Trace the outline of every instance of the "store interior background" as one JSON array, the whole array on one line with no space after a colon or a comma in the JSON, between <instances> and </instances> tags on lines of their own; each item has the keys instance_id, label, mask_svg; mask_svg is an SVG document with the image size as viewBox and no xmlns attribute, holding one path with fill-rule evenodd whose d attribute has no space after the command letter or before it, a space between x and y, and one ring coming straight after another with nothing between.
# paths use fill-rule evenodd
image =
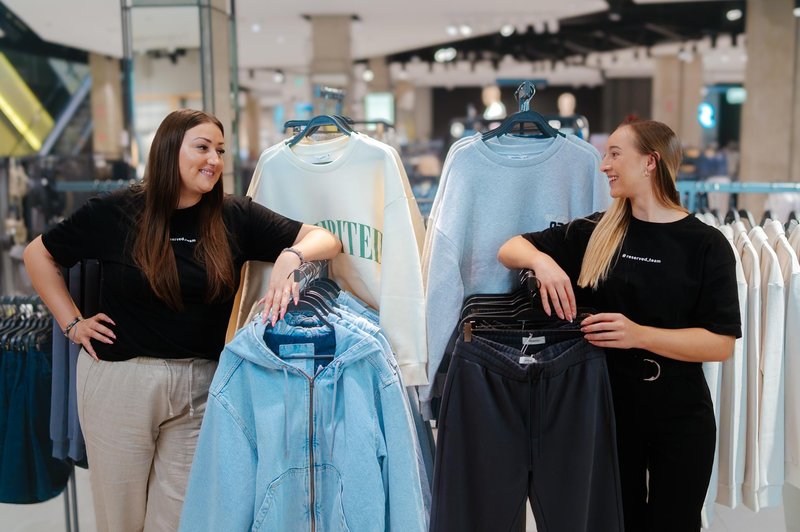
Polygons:
<instances>
[{"instance_id":1,"label":"store interior background","mask_svg":"<svg viewBox=\"0 0 800 532\"><path fill-rule=\"evenodd\" d=\"M686 154L680 180L726 179L737 182L800 183L800 0L562 0L433 2L414 0L392 3L361 0L274 2L250 0L3 0L0 4L0 215L5 220L0 273L3 295L32 293L19 261L25 243L98 192L122 186L141 175L154 131L167 112L180 107L203 108L219 116L225 126L228 148L224 178L227 192L244 193L261 151L292 134L283 123L335 111L359 121L386 120L392 127L364 125L365 131L397 148L416 191L432 192L448 148L460 136L493 122L481 119L487 111L495 119L519 110L513 92L524 79L534 81L537 90L530 108L547 116L562 116L574 96L574 112L588 119L588 140L602 151L606 136L629 115L666 121L683 139ZM0 505L0 529L16 532L62 529L64 502L59 498L35 506ZM799 508L773 508L757 513L717 506L711 531L787 531L785 511L800 513ZM94 530L86 471L76 473L81 530ZM737 204L761 218L768 196L748 193ZM800 213L800 194L787 194L777 208ZM13 156L29 180L22 187L8 160ZM340 88L343 100L324 97L326 87ZM419 198L423 211L433 195Z\"/></svg>"}]
</instances>

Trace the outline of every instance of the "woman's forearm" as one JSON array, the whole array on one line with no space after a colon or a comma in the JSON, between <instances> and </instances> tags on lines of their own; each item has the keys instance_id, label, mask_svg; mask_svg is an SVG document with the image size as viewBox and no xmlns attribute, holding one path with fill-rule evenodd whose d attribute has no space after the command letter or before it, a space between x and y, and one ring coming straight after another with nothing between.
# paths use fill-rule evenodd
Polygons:
<instances>
[{"instance_id":1,"label":"woman's forearm","mask_svg":"<svg viewBox=\"0 0 800 532\"><path fill-rule=\"evenodd\" d=\"M62 330L80 313L69 293L59 265L55 262L52 256L45 247L40 236L30 243L26 248L23 255L25 266L34 288L53 315Z\"/></svg>"},{"instance_id":2,"label":"woman's forearm","mask_svg":"<svg viewBox=\"0 0 800 532\"><path fill-rule=\"evenodd\" d=\"M303 254L303 258L308 261L330 259L336 256L341 250L341 243L337 237L326 229L304 223L292 247Z\"/></svg>"},{"instance_id":3,"label":"woman's forearm","mask_svg":"<svg viewBox=\"0 0 800 532\"><path fill-rule=\"evenodd\" d=\"M510 269L534 269L535 265L544 253L536 249L534 245L524 238L518 235L510 239L503 244L498 252L497 258L501 264Z\"/></svg>"},{"instance_id":4,"label":"woman's forearm","mask_svg":"<svg viewBox=\"0 0 800 532\"><path fill-rule=\"evenodd\" d=\"M677 360L695 362L724 361L732 355L735 342L735 337L714 333L703 328L665 329L642 326L641 337L641 348L660 355Z\"/></svg>"}]
</instances>

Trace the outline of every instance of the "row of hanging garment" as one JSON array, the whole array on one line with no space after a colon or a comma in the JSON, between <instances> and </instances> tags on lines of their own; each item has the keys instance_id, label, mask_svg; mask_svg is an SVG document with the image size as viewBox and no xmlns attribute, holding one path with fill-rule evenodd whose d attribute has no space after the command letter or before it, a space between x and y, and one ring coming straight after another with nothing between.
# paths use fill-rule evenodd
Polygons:
<instances>
[{"instance_id":1,"label":"row of hanging garment","mask_svg":"<svg viewBox=\"0 0 800 532\"><path fill-rule=\"evenodd\" d=\"M572 134L565 135L552 128L542 115L530 110L530 100L535 90L527 81L517 90L521 111L510 116L495 130L461 139L452 145L447 155L428 221L422 258L422 275L426 288L425 304L427 329L428 385L420 388L423 415L427 420L436 417L436 402L441 393L446 371L446 348L456 330L460 310L465 297L479 293L507 293L517 285L514 275L497 261L496 256L501 244L515 235L539 230L605 209L611 204L607 179L599 170L601 155L592 145Z\"/></svg>"},{"instance_id":2,"label":"row of hanging garment","mask_svg":"<svg viewBox=\"0 0 800 532\"><path fill-rule=\"evenodd\" d=\"M406 384L410 386L427 383L424 300L420 256L424 233L424 224L398 153L391 147L353 130L347 119L339 116L322 115L311 119L302 131L289 140L268 148L261 154L247 193L255 201L290 218L327 228L343 242L343 252L332 261L330 275L339 285L379 311L380 326L384 329L398 361ZM271 271L270 264L250 262L244 267L242 293L237 299L228 338L255 314L257 301L265 291ZM325 140L312 140L311 135L323 127L333 127L339 136Z\"/></svg>"},{"instance_id":3,"label":"row of hanging garment","mask_svg":"<svg viewBox=\"0 0 800 532\"><path fill-rule=\"evenodd\" d=\"M758 226L750 214L743 210L735 216L731 211L723 224L710 212L695 214L699 219L719 228L729 241L735 253L739 300L743 336L736 341L734 355L724 362L704 363L704 369L714 403L718 424L717 453L703 515L706 527L713 519L713 502L734 508L742 504L753 511L781 505L784 483L800 488L800 262L800 234L796 220L785 225L779 221L766 219Z\"/></svg>"},{"instance_id":4,"label":"row of hanging garment","mask_svg":"<svg viewBox=\"0 0 800 532\"><path fill-rule=\"evenodd\" d=\"M263 323L259 313L224 347L212 385L186 494L180 529L190 532L228 530L360 530L427 531L430 502L429 482L403 376L375 311L327 278L319 278L319 263L305 263L302 268L300 304L291 303L285 317L273 326Z\"/></svg>"},{"instance_id":5,"label":"row of hanging garment","mask_svg":"<svg viewBox=\"0 0 800 532\"><path fill-rule=\"evenodd\" d=\"M0 503L29 504L48 500L60 494L66 486L71 472L70 465L52 456L52 443L49 436L51 375L52 371L52 326L48 311L37 297L2 297L0 301L0 344L2 348L0 396Z\"/></svg>"},{"instance_id":6,"label":"row of hanging garment","mask_svg":"<svg viewBox=\"0 0 800 532\"><path fill-rule=\"evenodd\" d=\"M623 522L615 438L615 422L604 351L586 342L578 325L583 317L596 311L579 307L577 321L569 322L545 315L540 302L535 278L528 273L523 287L508 294L477 294L467 297L460 312L458 330L449 348L448 369L439 417L431 521L431 532L458 530L524 530L526 500L530 499L538 527L550 530L622 530Z\"/></svg>"}]
</instances>

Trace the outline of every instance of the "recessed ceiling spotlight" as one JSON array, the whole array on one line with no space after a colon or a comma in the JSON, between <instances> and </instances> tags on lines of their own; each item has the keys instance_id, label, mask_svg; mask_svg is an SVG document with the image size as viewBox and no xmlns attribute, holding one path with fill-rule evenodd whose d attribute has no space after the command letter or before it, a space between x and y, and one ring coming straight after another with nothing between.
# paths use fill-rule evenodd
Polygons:
<instances>
[{"instance_id":1,"label":"recessed ceiling spotlight","mask_svg":"<svg viewBox=\"0 0 800 532\"><path fill-rule=\"evenodd\" d=\"M369 68L365 69L362 74L362 79L366 82L368 83L374 80L375 75L373 71Z\"/></svg>"},{"instance_id":2,"label":"recessed ceiling spotlight","mask_svg":"<svg viewBox=\"0 0 800 532\"><path fill-rule=\"evenodd\" d=\"M732 21L736 21L741 19L743 15L743 12L739 9L732 9L726 12L726 16L727 20Z\"/></svg>"},{"instance_id":3,"label":"recessed ceiling spotlight","mask_svg":"<svg viewBox=\"0 0 800 532\"><path fill-rule=\"evenodd\" d=\"M434 60L439 63L443 63L451 61L455 59L457 55L456 49L452 47L438 49L434 54Z\"/></svg>"},{"instance_id":4,"label":"recessed ceiling spotlight","mask_svg":"<svg viewBox=\"0 0 800 532\"><path fill-rule=\"evenodd\" d=\"M459 28L454 25L448 25L446 28L446 33L451 36L456 36L458 33L458 29Z\"/></svg>"},{"instance_id":5,"label":"recessed ceiling spotlight","mask_svg":"<svg viewBox=\"0 0 800 532\"><path fill-rule=\"evenodd\" d=\"M621 14L617 12L610 12L608 15L609 20L613 22L619 22L622 18Z\"/></svg>"},{"instance_id":6,"label":"recessed ceiling spotlight","mask_svg":"<svg viewBox=\"0 0 800 532\"><path fill-rule=\"evenodd\" d=\"M796 7L793 9L793 13L794 17L800 18L800 7Z\"/></svg>"},{"instance_id":7,"label":"recessed ceiling spotlight","mask_svg":"<svg viewBox=\"0 0 800 532\"><path fill-rule=\"evenodd\" d=\"M459 32L464 36L468 36L472 34L473 30L471 26L467 24L462 24L459 28Z\"/></svg>"},{"instance_id":8,"label":"recessed ceiling spotlight","mask_svg":"<svg viewBox=\"0 0 800 532\"><path fill-rule=\"evenodd\" d=\"M260 32L262 28L260 24L258 23L253 23L251 27L251 31L254 33L258 33Z\"/></svg>"},{"instance_id":9,"label":"recessed ceiling spotlight","mask_svg":"<svg viewBox=\"0 0 800 532\"><path fill-rule=\"evenodd\" d=\"M277 84L282 84L285 80L285 75L282 70L276 70L273 75L273 81Z\"/></svg>"},{"instance_id":10,"label":"recessed ceiling spotlight","mask_svg":"<svg viewBox=\"0 0 800 532\"><path fill-rule=\"evenodd\" d=\"M500 34L504 37L508 37L512 35L515 31L515 27L511 24L504 24L500 29Z\"/></svg>"},{"instance_id":11,"label":"recessed ceiling spotlight","mask_svg":"<svg viewBox=\"0 0 800 532\"><path fill-rule=\"evenodd\" d=\"M694 57L691 51L685 49L681 49L677 55L678 59L681 61L686 62L690 62L692 61Z\"/></svg>"}]
</instances>

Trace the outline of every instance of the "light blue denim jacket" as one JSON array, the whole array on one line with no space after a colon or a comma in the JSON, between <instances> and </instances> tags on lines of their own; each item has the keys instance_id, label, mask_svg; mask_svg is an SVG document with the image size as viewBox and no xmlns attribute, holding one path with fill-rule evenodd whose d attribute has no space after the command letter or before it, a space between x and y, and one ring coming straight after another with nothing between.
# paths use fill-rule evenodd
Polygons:
<instances>
[{"instance_id":1,"label":"light blue denim jacket","mask_svg":"<svg viewBox=\"0 0 800 532\"><path fill-rule=\"evenodd\" d=\"M239 331L223 351L211 388L184 504L180 530L188 532L257 530L283 532L304 531L334 532L343 531L427 531L429 521L423 494L426 487L418 466L418 444L408 418L406 396L395 368L388 362L380 341L343 324L339 316L329 315L335 338L335 357L327 366L313 370L314 361L284 361L263 340L265 327L255 320ZM286 348L285 352L318 349L331 335L327 327L292 327L289 319L278 332L307 339L308 343Z\"/></svg>"}]
</instances>

